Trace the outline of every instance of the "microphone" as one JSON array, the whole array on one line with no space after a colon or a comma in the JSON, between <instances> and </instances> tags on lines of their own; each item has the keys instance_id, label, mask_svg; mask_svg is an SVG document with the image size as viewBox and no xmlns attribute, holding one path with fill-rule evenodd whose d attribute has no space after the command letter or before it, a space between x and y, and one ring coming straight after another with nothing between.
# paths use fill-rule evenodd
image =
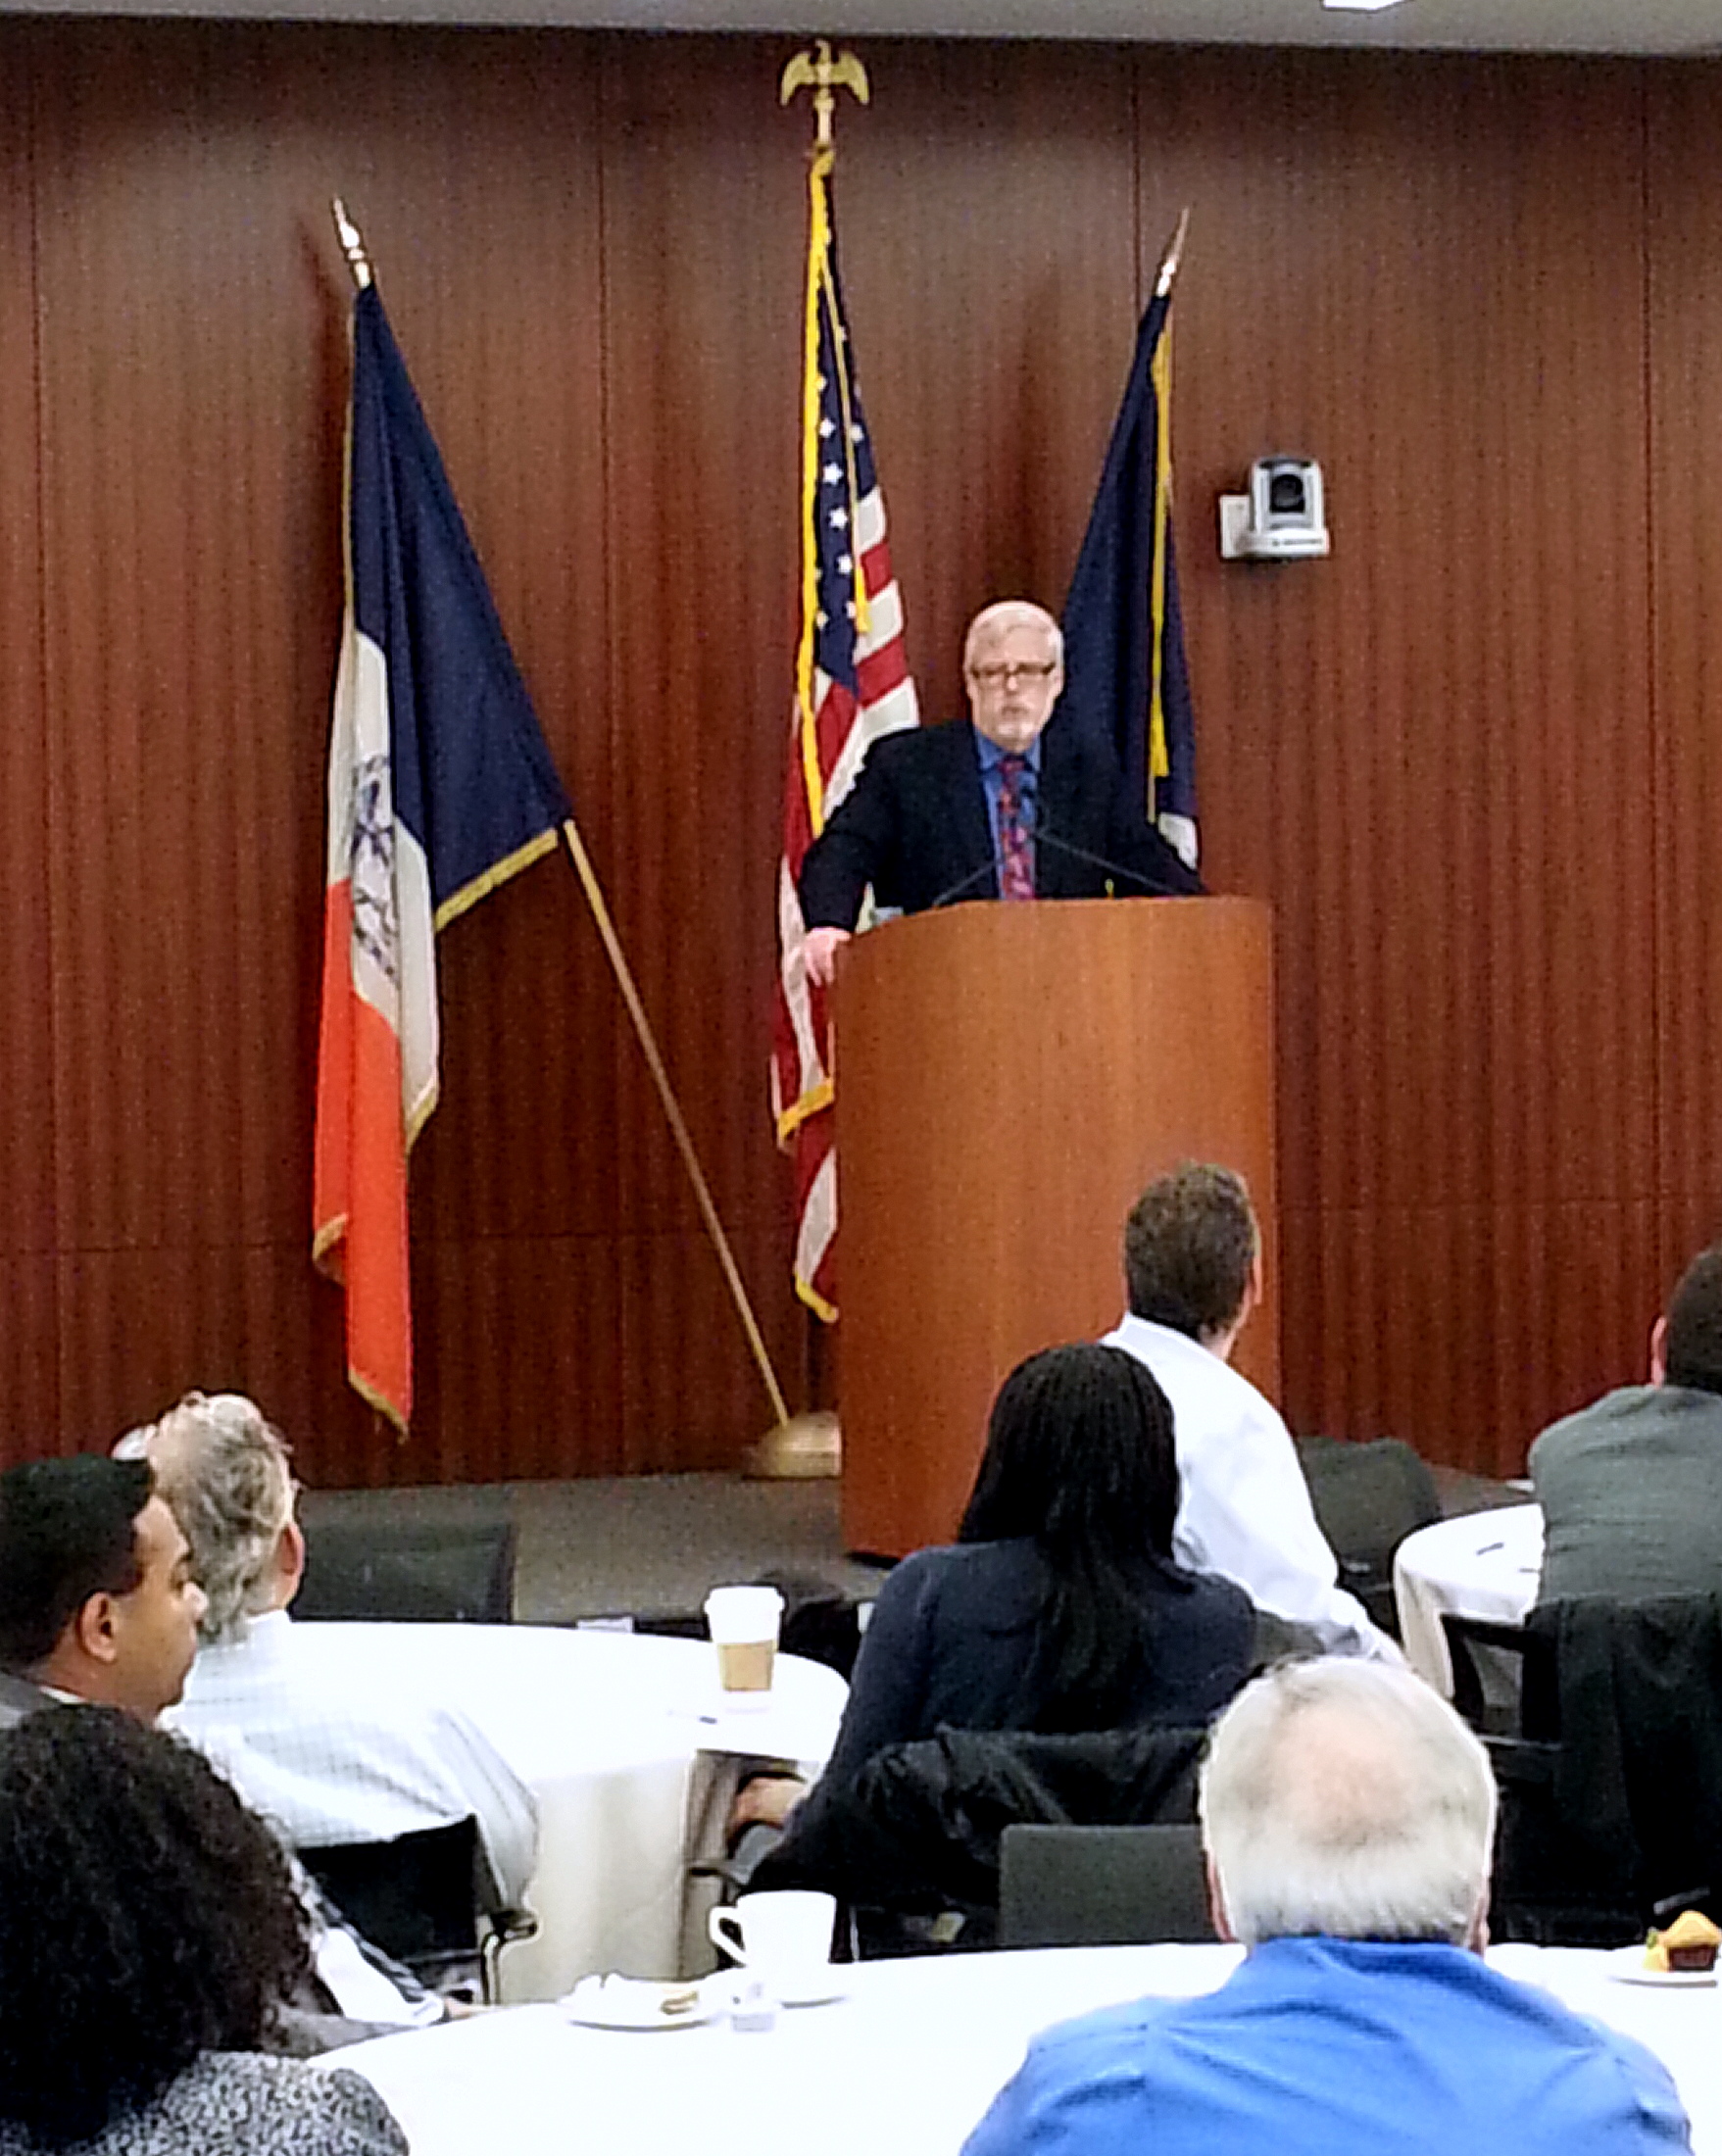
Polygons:
<instances>
[{"instance_id":1,"label":"microphone","mask_svg":"<svg viewBox=\"0 0 1722 2156\"><path fill-rule=\"evenodd\" d=\"M1038 823L1032 835L1035 845L1049 845L1055 851L1106 871L1109 878L1120 879L1147 896L1183 896L1189 894L1168 883L1086 850L1062 838L1042 823Z\"/></svg>"},{"instance_id":2,"label":"microphone","mask_svg":"<svg viewBox=\"0 0 1722 2156\"><path fill-rule=\"evenodd\" d=\"M927 909L937 909L955 902L995 871L998 865L996 857L990 854L978 865L935 898Z\"/></svg>"}]
</instances>

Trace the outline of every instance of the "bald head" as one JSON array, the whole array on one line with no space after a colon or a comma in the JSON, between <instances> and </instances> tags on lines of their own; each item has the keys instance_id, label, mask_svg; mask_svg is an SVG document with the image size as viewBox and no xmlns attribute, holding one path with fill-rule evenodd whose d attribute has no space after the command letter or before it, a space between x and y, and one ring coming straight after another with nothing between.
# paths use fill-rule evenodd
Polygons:
<instances>
[{"instance_id":1,"label":"bald head","mask_svg":"<svg viewBox=\"0 0 1722 2156\"><path fill-rule=\"evenodd\" d=\"M1287 1936L1481 1941L1497 1798L1485 1750L1445 1701L1411 1673L1377 1662L1332 1658L1285 1665L1248 1687L1216 1724L1203 1772L1200 1803L1204 1836L1227 1924L1247 1943Z\"/></svg>"},{"instance_id":2,"label":"bald head","mask_svg":"<svg viewBox=\"0 0 1722 2156\"><path fill-rule=\"evenodd\" d=\"M294 1517L295 1489L285 1441L250 1398L236 1394L204 1395L193 1391L153 1424L129 1432L115 1447L117 1456L148 1459L155 1472L157 1490L171 1507L190 1544L192 1573L209 1599L201 1630L210 1643L233 1635L244 1618L285 1606L296 1591L303 1566L303 1544Z\"/></svg>"},{"instance_id":3,"label":"bald head","mask_svg":"<svg viewBox=\"0 0 1722 2156\"><path fill-rule=\"evenodd\" d=\"M963 667L973 722L978 732L1011 754L1025 754L1045 725L1063 687L1063 640L1057 620L1040 606L1020 599L998 602L981 611L969 624L964 643Z\"/></svg>"}]
</instances>

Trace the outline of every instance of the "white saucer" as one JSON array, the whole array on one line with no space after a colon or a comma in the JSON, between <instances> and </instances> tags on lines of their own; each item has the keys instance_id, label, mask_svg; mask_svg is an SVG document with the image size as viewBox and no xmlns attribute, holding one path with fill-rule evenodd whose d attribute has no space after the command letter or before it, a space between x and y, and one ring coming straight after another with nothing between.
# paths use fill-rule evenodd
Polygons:
<instances>
[{"instance_id":1,"label":"white saucer","mask_svg":"<svg viewBox=\"0 0 1722 2156\"><path fill-rule=\"evenodd\" d=\"M661 2032L704 2026L729 2010L732 1987L726 1979L713 1978L697 1983L649 1982L611 1975L584 1978L559 2004L566 2018L584 2027L630 2032Z\"/></svg>"},{"instance_id":2,"label":"white saucer","mask_svg":"<svg viewBox=\"0 0 1722 2156\"><path fill-rule=\"evenodd\" d=\"M1715 1987L1718 1983L1718 1971L1656 1970L1646 1966L1644 1945L1631 1945L1612 1950L1608 1957L1608 1976L1615 1981L1668 1988Z\"/></svg>"},{"instance_id":3,"label":"white saucer","mask_svg":"<svg viewBox=\"0 0 1722 2156\"><path fill-rule=\"evenodd\" d=\"M829 1969L820 1972L810 1987L781 1994L780 2004L792 2008L811 2007L832 2003L850 1997L852 1987L847 1971L839 1965L832 1965Z\"/></svg>"}]
</instances>

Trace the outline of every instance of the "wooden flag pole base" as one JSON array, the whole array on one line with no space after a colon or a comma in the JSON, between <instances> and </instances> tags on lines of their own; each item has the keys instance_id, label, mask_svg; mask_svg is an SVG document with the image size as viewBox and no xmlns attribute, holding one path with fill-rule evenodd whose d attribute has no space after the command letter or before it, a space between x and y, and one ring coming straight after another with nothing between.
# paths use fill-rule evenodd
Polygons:
<instances>
[{"instance_id":1,"label":"wooden flag pole base","mask_svg":"<svg viewBox=\"0 0 1722 2156\"><path fill-rule=\"evenodd\" d=\"M827 1410L802 1412L775 1426L757 1441L745 1458L743 1473L752 1479L772 1480L835 1479L841 1473L841 1438L837 1414Z\"/></svg>"}]
</instances>

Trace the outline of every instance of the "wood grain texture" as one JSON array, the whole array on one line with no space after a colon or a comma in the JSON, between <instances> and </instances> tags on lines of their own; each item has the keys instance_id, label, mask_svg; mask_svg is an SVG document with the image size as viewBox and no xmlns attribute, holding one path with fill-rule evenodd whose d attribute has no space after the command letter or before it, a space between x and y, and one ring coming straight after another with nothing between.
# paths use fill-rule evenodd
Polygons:
<instances>
[{"instance_id":1,"label":"wood grain texture","mask_svg":"<svg viewBox=\"0 0 1722 2156\"><path fill-rule=\"evenodd\" d=\"M49 826L47 710L42 674L39 474L34 455L39 381L32 199L33 148L28 77L0 71L0 1220L5 1224L0 1243L0 1400L15 1403L23 1438L36 1448L52 1447L59 1435L53 1274L55 1237L54 1173L57 1128L50 996L54 960L44 857Z\"/></svg>"},{"instance_id":2,"label":"wood grain texture","mask_svg":"<svg viewBox=\"0 0 1722 2156\"><path fill-rule=\"evenodd\" d=\"M868 113L846 116L837 186L846 288L907 611L909 649L927 721L961 715L960 640L971 614L996 598L1026 595L1058 612L1068 584L1133 349L1138 310L1132 87L1129 57L1112 47L965 42L869 45L881 91Z\"/></svg>"},{"instance_id":3,"label":"wood grain texture","mask_svg":"<svg viewBox=\"0 0 1722 2156\"><path fill-rule=\"evenodd\" d=\"M1722 600L1722 530L1711 507L1722 476L1722 296L1717 286L1714 208L1722 196L1722 67L1649 70L1648 154L1650 445L1654 589L1652 709L1658 844L1654 854L1655 993L1659 1124L1656 1162L1659 1276L1671 1281L1694 1250L1722 1236L1722 1060L1714 1013L1722 1006L1722 926L1717 907L1717 835L1722 825L1722 669L1712 626Z\"/></svg>"},{"instance_id":4,"label":"wood grain texture","mask_svg":"<svg viewBox=\"0 0 1722 2156\"><path fill-rule=\"evenodd\" d=\"M764 1117L775 864L796 614L796 418L808 116L774 102L787 40L0 19L0 866L1 1452L101 1443L191 1383L246 1386L289 1427L309 1481L373 1483L708 1466L736 1458L765 1413L585 908L565 867L540 865L444 938L444 1097L413 1170L422 1410L410 1448L380 1435L342 1383L339 1303L305 1255L327 708L340 600L339 501L347 294L325 205L347 196L602 876L786 1384L806 1397L808 1333L787 1285L788 1185ZM1641 1369L1644 1332L1669 1278L1722 1221L1722 1098L1708 1017L1722 990L1709 860L1717 818L1716 466L1722 384L1712 236L1722 216L1719 67L961 43L869 45L875 103L843 115L837 198L846 285L925 711L954 712L963 618L1002 591L1062 598L1159 245L1185 200L1195 209L1176 319L1179 514L1209 882L1275 906L1284 1397L1294 1423L1360 1436L1392 1428L1439 1459L1511 1469L1542 1421ZM1336 541L1331 562L1269 571L1217 563L1211 504L1270 449L1322 459Z\"/></svg>"},{"instance_id":5,"label":"wood grain texture","mask_svg":"<svg viewBox=\"0 0 1722 2156\"><path fill-rule=\"evenodd\" d=\"M849 1547L891 1556L956 1538L997 1386L1030 1352L1111 1329L1122 1305L1115 1230L1146 1184L1190 1156L1233 1161L1255 1192L1268 1261L1275 1255L1272 920L1263 906L1235 900L959 906L892 925L850 956L839 992L838 1145L845 1178L843 1298L844 1532ZM1269 1301L1239 1363L1271 1394L1277 1390L1278 1311Z\"/></svg>"},{"instance_id":6,"label":"wood grain texture","mask_svg":"<svg viewBox=\"0 0 1722 2156\"><path fill-rule=\"evenodd\" d=\"M1143 59L1144 197L1196 206L1178 318L1177 417L1209 874L1274 901L1279 918L1282 1197L1287 1218L1286 1406L1296 1426L1396 1431L1439 1457L1511 1470L1550 1405L1599 1389L1617 1369L1648 1250L1620 1246L1601 1282L1583 1240L1598 1212L1648 1197L1655 1161L1648 563L1640 81L1635 69L1300 59ZM1335 537L1332 561L1264 570L1216 561L1212 497L1276 449L1321 460ZM1568 1324L1564 1300L1585 1280L1603 1292L1582 1326ZM1432 1351L1470 1363L1463 1376L1421 1367Z\"/></svg>"}]
</instances>

